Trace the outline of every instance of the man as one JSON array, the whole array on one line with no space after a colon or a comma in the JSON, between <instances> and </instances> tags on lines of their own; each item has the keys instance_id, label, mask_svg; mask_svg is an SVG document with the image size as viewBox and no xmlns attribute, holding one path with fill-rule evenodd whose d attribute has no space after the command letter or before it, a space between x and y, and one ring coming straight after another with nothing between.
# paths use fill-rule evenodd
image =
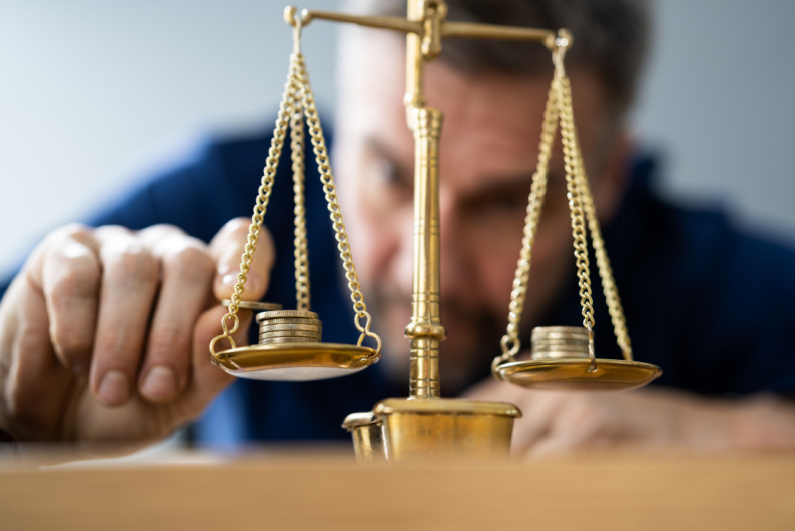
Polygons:
<instances>
[{"instance_id":1,"label":"man","mask_svg":"<svg viewBox=\"0 0 795 531\"><path fill-rule=\"evenodd\" d=\"M795 292L791 275L795 253L736 233L719 213L682 212L661 202L649 187L650 163L630 163L636 154L623 122L637 83L647 33L644 8L632 0L461 2L449 1L449 19L571 29L577 39L566 64L574 86L575 114L599 216L602 220L638 359L663 366L662 384L679 389L603 395L531 392L489 380L488 370L502 332L551 69L549 53L541 47L447 41L440 61L427 66L425 84L428 102L445 112L440 167L442 321L449 333L441 352L442 392L517 403L523 411L514 435L517 452L539 453L607 444L755 447L795 445L795 408L784 398L795 389L795 363L785 340L793 312L787 303ZM0 311L0 426L17 440L154 441L196 417L232 379L208 363L207 347L225 310L214 302L231 293L247 222L225 220L249 212L268 137L210 143L93 221L101 228L67 227L52 234L38 247L6 293ZM368 409L380 398L406 395L407 349L401 332L408 321L411 284L412 140L404 124L402 101L404 47L399 36L355 29L346 32L341 57L342 86L333 156L342 203L365 298L386 343L381 364L346 379L300 384L238 381L215 401L193 432L198 441L214 443L347 437L337 426L346 413ZM523 337L534 324L579 324L561 156L556 152L551 165L550 188L534 250ZM352 319L334 269L336 258L317 184L307 186L313 307L324 320L324 340L351 341ZM246 298L290 302L292 295L290 198L284 170L280 175L246 289ZM606 311L597 305L598 353L609 356L612 347ZM362 3L367 11L403 13L404 1Z\"/></svg>"}]
</instances>

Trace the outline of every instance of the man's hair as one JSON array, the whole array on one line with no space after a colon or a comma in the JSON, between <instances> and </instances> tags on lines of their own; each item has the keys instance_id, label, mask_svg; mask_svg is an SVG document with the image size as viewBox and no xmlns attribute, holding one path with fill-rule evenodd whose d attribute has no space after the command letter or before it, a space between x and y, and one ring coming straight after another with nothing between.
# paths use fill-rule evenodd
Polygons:
<instances>
[{"instance_id":1,"label":"man's hair","mask_svg":"<svg viewBox=\"0 0 795 531\"><path fill-rule=\"evenodd\" d=\"M621 115L633 103L650 39L650 14L647 0L445 0L448 7L447 20L553 29L568 28L574 36L574 45L566 54L567 65L589 70L595 73L604 85L614 111ZM449 39L442 42L443 50L440 59L461 71L468 73L500 72L515 75L530 75L551 71L551 58L547 49L537 43L491 40ZM346 8L359 13L383 15L406 16L406 0L348 0Z\"/></svg>"}]
</instances>

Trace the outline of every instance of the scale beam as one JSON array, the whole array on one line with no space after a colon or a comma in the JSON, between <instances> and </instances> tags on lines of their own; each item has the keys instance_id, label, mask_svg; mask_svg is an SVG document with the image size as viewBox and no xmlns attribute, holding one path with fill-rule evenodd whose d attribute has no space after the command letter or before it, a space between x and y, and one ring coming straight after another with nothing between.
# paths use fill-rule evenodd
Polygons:
<instances>
[{"instance_id":1,"label":"scale beam","mask_svg":"<svg viewBox=\"0 0 795 531\"><path fill-rule=\"evenodd\" d=\"M557 37L554 31L543 29L460 22L443 22L440 27L440 35L441 39L454 38L495 39L539 42L552 49L561 44L555 42ZM303 9L300 13L300 23L305 27L314 20L322 20L345 23L349 23L371 28L392 30L398 32L422 35L425 31L422 23L404 18L387 16L364 16L333 12ZM296 15L298 11L296 7L291 6L285 9L285 21L291 25L296 26Z\"/></svg>"}]
</instances>

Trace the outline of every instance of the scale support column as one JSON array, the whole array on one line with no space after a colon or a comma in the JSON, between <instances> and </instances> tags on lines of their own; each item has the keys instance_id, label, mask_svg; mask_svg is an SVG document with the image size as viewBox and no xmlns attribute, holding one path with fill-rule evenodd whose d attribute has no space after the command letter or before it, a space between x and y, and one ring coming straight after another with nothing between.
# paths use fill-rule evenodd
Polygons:
<instances>
[{"instance_id":1,"label":"scale support column","mask_svg":"<svg viewBox=\"0 0 795 531\"><path fill-rule=\"evenodd\" d=\"M412 318L405 330L406 337L410 339L410 398L436 398L440 397L439 380L439 345L446 335L440 316L439 245L439 143L443 114L437 109L422 107L413 109L413 132L415 140L414 237Z\"/></svg>"}]
</instances>

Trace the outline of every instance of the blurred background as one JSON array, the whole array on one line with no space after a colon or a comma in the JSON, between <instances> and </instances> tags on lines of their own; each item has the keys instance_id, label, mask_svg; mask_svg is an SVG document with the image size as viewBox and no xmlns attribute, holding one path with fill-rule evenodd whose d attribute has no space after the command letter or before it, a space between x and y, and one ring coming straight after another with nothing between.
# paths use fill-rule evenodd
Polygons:
<instances>
[{"instance_id":1,"label":"blurred background","mask_svg":"<svg viewBox=\"0 0 795 531\"><path fill-rule=\"evenodd\" d=\"M2 0L0 10L0 272L15 267L30 247L51 228L80 218L123 191L160 159L201 133L245 130L270 122L286 76L292 36L280 17L285 0L150 0L106 2L101 0ZM795 66L790 25L795 18L795 2L785 0L666 0L657 2L657 40L634 122L639 139L665 156L666 192L680 200L728 204L742 222L795 242L795 180L790 176L793 156L792 127L795 122ZM335 25L318 21L304 32L304 49L317 98L324 109L331 110L335 92L333 77ZM301 7L337 10L340 0L302 0Z\"/></svg>"}]
</instances>

